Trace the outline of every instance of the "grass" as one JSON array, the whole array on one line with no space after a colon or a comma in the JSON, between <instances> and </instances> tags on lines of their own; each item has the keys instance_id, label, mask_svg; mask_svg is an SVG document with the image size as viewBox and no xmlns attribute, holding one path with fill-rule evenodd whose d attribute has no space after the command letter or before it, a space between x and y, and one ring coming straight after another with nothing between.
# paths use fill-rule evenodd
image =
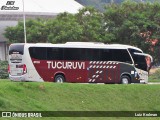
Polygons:
<instances>
[{"instance_id":1,"label":"grass","mask_svg":"<svg viewBox=\"0 0 160 120\"><path fill-rule=\"evenodd\" d=\"M43 83L37 82L12 82L8 79L0 80L0 111L160 111L160 85L133 84L129 85L119 85L113 84L109 85L87 84L75 84L69 83L59 84L44 82ZM51 120L53 119L66 120L74 119L79 120L87 120L91 119L93 120L97 120L97 117L64 117L54 118L47 117L45 118L28 118L31 120L40 119ZM149 76L149 82L160 82L160 70L158 70ZM136 117L127 118L129 117L98 117L98 120L113 119L126 119L137 120ZM140 120L150 120L151 118L141 117ZM4 120L17 119L23 119L21 118L7 118ZM157 118L153 118L151 119L159 119ZM27 118L22 118L25 119L29 120Z\"/></svg>"},{"instance_id":2,"label":"grass","mask_svg":"<svg viewBox=\"0 0 160 120\"><path fill-rule=\"evenodd\" d=\"M152 111L156 111L160 110L160 93L159 91L160 85L108 85L86 84L75 84L67 83L63 84L47 83L25 82L9 82L11 81L4 82L4 81L0 83L1 92L0 90L0 111L6 110L21 111L69 111L67 110L74 111L112 111L143 111L147 110Z\"/></svg>"},{"instance_id":3,"label":"grass","mask_svg":"<svg viewBox=\"0 0 160 120\"><path fill-rule=\"evenodd\" d=\"M12 82L6 79L7 80L0 80L0 111L160 111L160 85L137 84L125 85L107 84L109 85L97 84L84 84L68 83L60 84L44 82ZM76 119L85 120L91 119L95 120L98 118L87 117L89 118L84 117L80 118L76 118ZM75 119L74 117L73 118L59 117L58 119L66 120ZM114 117L116 118L106 118L109 119L129 119L127 118L120 118ZM54 119L48 117L46 118L37 118L40 119ZM137 118L135 118L128 118L132 120ZM150 119L148 118L139 118L142 119ZM107 119L102 117L100 119ZM31 120L34 118L29 118Z\"/></svg>"},{"instance_id":4,"label":"grass","mask_svg":"<svg viewBox=\"0 0 160 120\"><path fill-rule=\"evenodd\" d=\"M158 68L159 69L154 69L151 71L155 71L149 75L149 82L160 82L160 69Z\"/></svg>"}]
</instances>

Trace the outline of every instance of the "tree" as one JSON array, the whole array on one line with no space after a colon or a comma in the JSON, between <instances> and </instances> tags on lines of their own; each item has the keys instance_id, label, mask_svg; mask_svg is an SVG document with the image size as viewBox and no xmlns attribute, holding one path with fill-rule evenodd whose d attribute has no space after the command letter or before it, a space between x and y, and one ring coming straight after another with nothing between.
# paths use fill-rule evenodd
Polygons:
<instances>
[{"instance_id":1,"label":"tree","mask_svg":"<svg viewBox=\"0 0 160 120\"><path fill-rule=\"evenodd\" d=\"M49 30L48 41L52 43L63 43L69 41L79 41L81 40L82 30L82 26L80 26L75 17L76 16L68 13L61 13L63 14L59 14L56 19L52 19L48 21L47 25Z\"/></svg>"},{"instance_id":2,"label":"tree","mask_svg":"<svg viewBox=\"0 0 160 120\"><path fill-rule=\"evenodd\" d=\"M75 14L75 15L67 13L63 13L58 15L56 19L53 20L53 19L48 22L47 25L49 28L50 32L48 37L48 41L54 43L63 43L69 41L86 41L103 42L105 34L103 20L103 14L91 7L87 7L80 10L79 13Z\"/></svg>"},{"instance_id":3,"label":"tree","mask_svg":"<svg viewBox=\"0 0 160 120\"><path fill-rule=\"evenodd\" d=\"M155 54L155 50L157 50L152 48L154 47L152 44L153 41L155 41L155 39L159 41L160 35L159 29L160 27L160 4L156 3L150 4L152 3L143 3L129 2L127 1L120 5L114 4L108 5L104 14L105 18L106 26L105 26L108 31L107 32L107 37L111 36L113 37L110 37L112 42L117 43L128 44L136 46L142 49L144 50L142 51L149 53L153 56L154 56L155 60L158 60L156 55Z\"/></svg>"},{"instance_id":4,"label":"tree","mask_svg":"<svg viewBox=\"0 0 160 120\"><path fill-rule=\"evenodd\" d=\"M87 41L100 42L104 42L105 31L104 29L103 14L98 11L92 7L87 7L79 11L79 13L75 15L78 23L82 26L83 29L81 37L81 41Z\"/></svg>"},{"instance_id":5,"label":"tree","mask_svg":"<svg viewBox=\"0 0 160 120\"><path fill-rule=\"evenodd\" d=\"M27 41L32 43L39 42L47 42L47 38L49 31L48 26L47 28L47 24L46 26L48 20L41 19L37 19L35 20L32 19L28 20L26 24L27 32Z\"/></svg>"},{"instance_id":6,"label":"tree","mask_svg":"<svg viewBox=\"0 0 160 120\"><path fill-rule=\"evenodd\" d=\"M48 30L46 26L46 21L48 20L39 19L33 20L31 19L26 21L26 30L27 38L27 42L31 43L42 42L47 42L47 38ZM21 21L19 21L17 26L13 27L7 27L5 30L4 36L10 40L7 42L11 43L15 43L16 42L20 43L24 42L24 31L23 22Z\"/></svg>"},{"instance_id":7,"label":"tree","mask_svg":"<svg viewBox=\"0 0 160 120\"><path fill-rule=\"evenodd\" d=\"M24 32L23 25L20 21L17 26L13 27L7 27L5 30L4 36L7 38L9 43L12 43L19 42L21 42L19 43L24 42Z\"/></svg>"},{"instance_id":8,"label":"tree","mask_svg":"<svg viewBox=\"0 0 160 120\"><path fill-rule=\"evenodd\" d=\"M75 14L63 13L59 14L56 18L43 20L44 19L30 20L26 21L27 33L27 42L44 42L59 43L63 43L69 41L81 41L96 42L113 43L117 43L133 45L141 48L144 52L149 53L153 56L156 61L160 60L158 57L160 53L160 46L159 48L160 42L159 43L160 35L160 3L147 3L139 2L141 3L131 2L127 1L122 4L108 4L105 9L106 9L104 13L102 13L91 7L87 7L80 10L79 9L79 13ZM9 40L11 42L24 42L23 29L23 22L19 22L17 26L13 27L8 27L6 30L5 35Z\"/></svg>"}]
</instances>

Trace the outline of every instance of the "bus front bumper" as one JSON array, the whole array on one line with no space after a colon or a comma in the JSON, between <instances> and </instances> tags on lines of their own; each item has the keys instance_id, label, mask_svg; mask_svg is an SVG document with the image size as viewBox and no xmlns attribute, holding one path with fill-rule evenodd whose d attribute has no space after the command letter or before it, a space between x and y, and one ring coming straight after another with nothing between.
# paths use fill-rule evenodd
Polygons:
<instances>
[{"instance_id":1,"label":"bus front bumper","mask_svg":"<svg viewBox=\"0 0 160 120\"><path fill-rule=\"evenodd\" d=\"M140 83L148 84L146 83L148 83L148 79L140 79Z\"/></svg>"}]
</instances>

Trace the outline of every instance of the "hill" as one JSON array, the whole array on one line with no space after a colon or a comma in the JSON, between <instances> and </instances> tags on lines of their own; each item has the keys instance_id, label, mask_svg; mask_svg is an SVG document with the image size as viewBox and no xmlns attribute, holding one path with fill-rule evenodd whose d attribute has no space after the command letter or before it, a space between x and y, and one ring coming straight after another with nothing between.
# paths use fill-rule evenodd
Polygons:
<instances>
[{"instance_id":1,"label":"hill","mask_svg":"<svg viewBox=\"0 0 160 120\"><path fill-rule=\"evenodd\" d=\"M160 85L145 85L141 84L123 85L115 85L93 84L82 84L68 83L60 84L44 82L43 83L33 82L11 82L7 80L0 80L0 89L1 87L0 96L0 111L160 111L160 94L159 89Z\"/></svg>"}]
</instances>

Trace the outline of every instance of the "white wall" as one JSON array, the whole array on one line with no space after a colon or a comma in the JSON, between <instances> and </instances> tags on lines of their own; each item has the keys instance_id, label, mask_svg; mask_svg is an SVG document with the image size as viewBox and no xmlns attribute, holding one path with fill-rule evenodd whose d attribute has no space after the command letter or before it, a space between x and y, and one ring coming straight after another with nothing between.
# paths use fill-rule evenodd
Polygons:
<instances>
[{"instance_id":1,"label":"white wall","mask_svg":"<svg viewBox=\"0 0 160 120\"><path fill-rule=\"evenodd\" d=\"M5 60L6 58L6 52L5 43L0 43L0 60Z\"/></svg>"},{"instance_id":2,"label":"white wall","mask_svg":"<svg viewBox=\"0 0 160 120\"><path fill-rule=\"evenodd\" d=\"M7 49L9 48L6 48L6 43L7 39L5 38L3 34L4 34L5 30L7 27L8 26L16 26L18 22L19 21L0 21L0 60L6 60L7 58Z\"/></svg>"}]
</instances>

